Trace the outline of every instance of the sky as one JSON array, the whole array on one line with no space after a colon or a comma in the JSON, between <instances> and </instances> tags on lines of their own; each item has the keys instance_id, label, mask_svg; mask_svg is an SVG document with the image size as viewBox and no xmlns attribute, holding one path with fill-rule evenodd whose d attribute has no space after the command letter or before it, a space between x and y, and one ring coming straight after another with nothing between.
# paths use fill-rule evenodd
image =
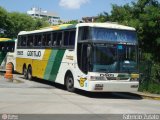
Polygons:
<instances>
[{"instance_id":1,"label":"sky","mask_svg":"<svg viewBox=\"0 0 160 120\"><path fill-rule=\"evenodd\" d=\"M57 13L61 19L66 20L74 20L78 19L79 20L83 17L87 17L96 16L104 11L110 13L110 12L112 8L112 4L123 5L129 3L131 3L131 1L136 1L134 0L0 0L0 6L6 9L7 11L12 12L14 11L19 12L25 13L33 7L38 7L42 9L43 10L45 10Z\"/></svg>"}]
</instances>

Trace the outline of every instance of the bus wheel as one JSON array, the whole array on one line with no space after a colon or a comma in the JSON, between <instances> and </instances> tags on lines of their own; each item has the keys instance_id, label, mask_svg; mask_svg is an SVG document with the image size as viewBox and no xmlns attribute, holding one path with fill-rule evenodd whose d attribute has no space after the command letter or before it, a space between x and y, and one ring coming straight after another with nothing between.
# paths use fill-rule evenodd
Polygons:
<instances>
[{"instance_id":1,"label":"bus wheel","mask_svg":"<svg viewBox=\"0 0 160 120\"><path fill-rule=\"evenodd\" d=\"M28 76L26 67L24 67L23 70L23 74L25 79L28 79Z\"/></svg>"},{"instance_id":2,"label":"bus wheel","mask_svg":"<svg viewBox=\"0 0 160 120\"><path fill-rule=\"evenodd\" d=\"M70 75L67 75L66 80L66 87L69 92L74 92L75 91L74 84L74 80L72 74L68 74Z\"/></svg>"},{"instance_id":3,"label":"bus wheel","mask_svg":"<svg viewBox=\"0 0 160 120\"><path fill-rule=\"evenodd\" d=\"M27 73L28 79L31 80L32 80L32 69L33 68L29 67Z\"/></svg>"}]
</instances>

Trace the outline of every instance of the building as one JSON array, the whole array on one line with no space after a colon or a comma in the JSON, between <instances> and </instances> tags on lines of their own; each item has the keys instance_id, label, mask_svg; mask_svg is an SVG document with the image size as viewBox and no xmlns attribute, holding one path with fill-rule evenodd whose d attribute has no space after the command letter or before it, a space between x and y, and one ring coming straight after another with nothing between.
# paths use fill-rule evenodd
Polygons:
<instances>
[{"instance_id":1,"label":"building","mask_svg":"<svg viewBox=\"0 0 160 120\"><path fill-rule=\"evenodd\" d=\"M31 10L27 11L27 14L33 17L38 18L43 18L47 19L50 24L53 25L59 24L60 20L60 18L56 13L45 11L40 8L36 8L35 7L31 8Z\"/></svg>"}]
</instances>

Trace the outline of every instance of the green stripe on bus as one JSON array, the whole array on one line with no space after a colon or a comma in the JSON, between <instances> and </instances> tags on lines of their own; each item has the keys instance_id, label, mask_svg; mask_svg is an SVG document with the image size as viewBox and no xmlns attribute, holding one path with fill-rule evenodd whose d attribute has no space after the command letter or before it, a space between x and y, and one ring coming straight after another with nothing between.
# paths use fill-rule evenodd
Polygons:
<instances>
[{"instance_id":1,"label":"green stripe on bus","mask_svg":"<svg viewBox=\"0 0 160 120\"><path fill-rule=\"evenodd\" d=\"M48 63L46 69L44 77L44 79L51 81L55 81L60 67L62 60L62 59L64 55L65 50L52 50Z\"/></svg>"},{"instance_id":2,"label":"green stripe on bus","mask_svg":"<svg viewBox=\"0 0 160 120\"><path fill-rule=\"evenodd\" d=\"M57 51L59 50L52 50L48 60L47 66L45 71L44 78L44 79L49 80L50 76L53 66L55 59L56 54L57 56Z\"/></svg>"}]
</instances>

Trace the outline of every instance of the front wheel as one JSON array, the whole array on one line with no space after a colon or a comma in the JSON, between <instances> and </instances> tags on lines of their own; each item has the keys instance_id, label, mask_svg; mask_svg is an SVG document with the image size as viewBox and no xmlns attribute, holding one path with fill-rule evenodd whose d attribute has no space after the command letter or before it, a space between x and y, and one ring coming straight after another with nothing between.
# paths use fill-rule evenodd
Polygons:
<instances>
[{"instance_id":1,"label":"front wheel","mask_svg":"<svg viewBox=\"0 0 160 120\"><path fill-rule=\"evenodd\" d=\"M74 80L72 75L70 74L71 75L67 75L66 80L66 87L69 92L74 92L75 91L74 84Z\"/></svg>"}]
</instances>

